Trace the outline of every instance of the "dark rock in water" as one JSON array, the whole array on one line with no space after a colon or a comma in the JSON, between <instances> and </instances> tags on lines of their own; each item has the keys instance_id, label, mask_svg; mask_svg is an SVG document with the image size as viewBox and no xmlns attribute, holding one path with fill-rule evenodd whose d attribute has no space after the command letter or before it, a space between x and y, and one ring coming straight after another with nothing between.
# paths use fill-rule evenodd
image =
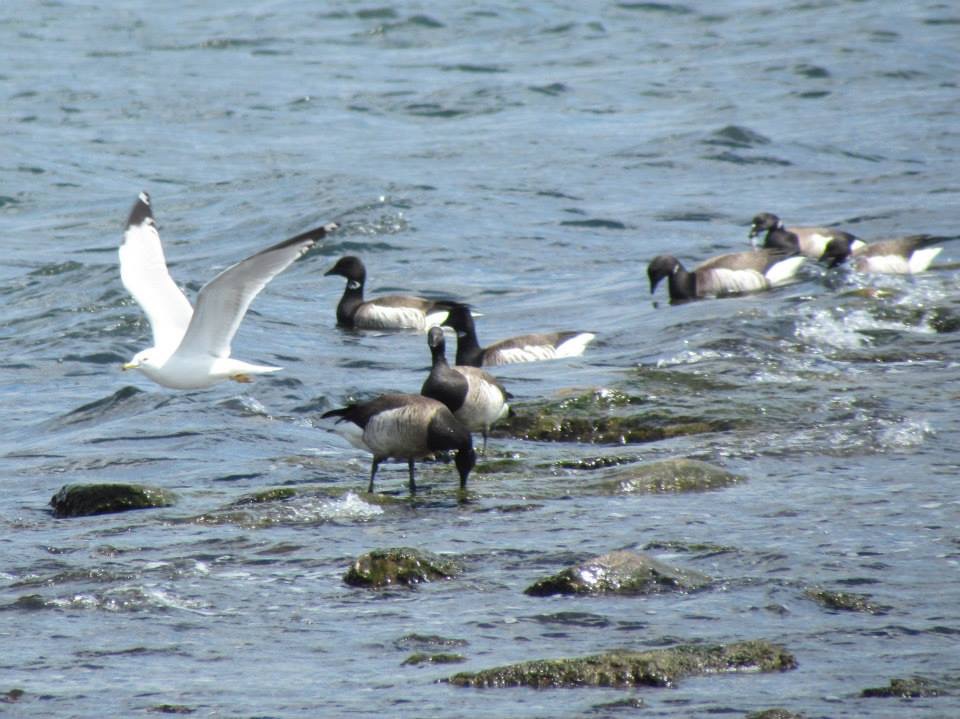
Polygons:
<instances>
[{"instance_id":1,"label":"dark rock in water","mask_svg":"<svg viewBox=\"0 0 960 719\"><path fill-rule=\"evenodd\" d=\"M627 444L651 442L673 437L729 430L734 424L728 421L671 415L661 410L650 410L640 413L629 413L629 407L644 403L642 399L613 390L602 389L556 401L514 407L513 415L500 422L494 435L511 436L526 440L610 444Z\"/></svg>"},{"instance_id":2,"label":"dark rock in water","mask_svg":"<svg viewBox=\"0 0 960 719\"><path fill-rule=\"evenodd\" d=\"M296 496L300 493L294 487L276 487L257 491L243 496L236 500L233 504L235 506L241 506L251 504L260 504L269 502L282 501Z\"/></svg>"},{"instance_id":3,"label":"dark rock in water","mask_svg":"<svg viewBox=\"0 0 960 719\"><path fill-rule=\"evenodd\" d=\"M344 582L353 586L379 588L399 585L408 586L440 579L449 579L455 577L463 570L455 561L444 559L431 553L411 548L391 548L369 552L357 559L344 576Z\"/></svg>"},{"instance_id":4,"label":"dark rock in water","mask_svg":"<svg viewBox=\"0 0 960 719\"><path fill-rule=\"evenodd\" d=\"M704 462L682 458L675 458L651 463L627 465L606 476L601 486L608 491L619 494L624 493L649 493L706 491L723 488L742 482L744 478Z\"/></svg>"},{"instance_id":5,"label":"dark rock in water","mask_svg":"<svg viewBox=\"0 0 960 719\"><path fill-rule=\"evenodd\" d=\"M935 686L928 680L921 677L913 677L906 679L897 678L891 679L889 687L867 688L862 691L861 696L871 698L913 698L941 696L944 692L939 688Z\"/></svg>"},{"instance_id":6,"label":"dark rock in water","mask_svg":"<svg viewBox=\"0 0 960 719\"><path fill-rule=\"evenodd\" d=\"M147 711L151 713L172 714L179 714L184 715L193 713L197 710L186 706L182 705L163 704L148 708Z\"/></svg>"},{"instance_id":7,"label":"dark rock in water","mask_svg":"<svg viewBox=\"0 0 960 719\"><path fill-rule=\"evenodd\" d=\"M646 702L640 697L634 696L612 702L607 702L593 706L589 713L605 716L609 716L618 711L644 708ZM632 716L632 714L623 713L628 716Z\"/></svg>"},{"instance_id":8,"label":"dark rock in water","mask_svg":"<svg viewBox=\"0 0 960 719\"><path fill-rule=\"evenodd\" d=\"M461 663L466 660L464 656L460 654L447 654L443 653L439 654L415 653L403 661L401 665L408 666L415 666L427 663L432 664L446 664Z\"/></svg>"},{"instance_id":9,"label":"dark rock in water","mask_svg":"<svg viewBox=\"0 0 960 719\"><path fill-rule=\"evenodd\" d=\"M56 517L75 517L122 512L132 510L173 506L177 500L176 495L170 491L145 485L119 484L107 484L65 485L52 497L50 502Z\"/></svg>"},{"instance_id":10,"label":"dark rock in water","mask_svg":"<svg viewBox=\"0 0 960 719\"><path fill-rule=\"evenodd\" d=\"M0 694L0 702L7 703L14 703L20 700L25 694L25 690L18 688L14 688L3 694Z\"/></svg>"},{"instance_id":11,"label":"dark rock in water","mask_svg":"<svg viewBox=\"0 0 960 719\"><path fill-rule=\"evenodd\" d=\"M884 614L886 609L870 601L869 595L838 591L833 591L812 587L806 589L804 593L808 598L812 599L828 609L843 611L861 612L873 614Z\"/></svg>"},{"instance_id":12,"label":"dark rock in water","mask_svg":"<svg viewBox=\"0 0 960 719\"><path fill-rule=\"evenodd\" d=\"M748 714L746 719L804 719L804 715L791 712L783 708L776 707Z\"/></svg>"},{"instance_id":13,"label":"dark rock in water","mask_svg":"<svg viewBox=\"0 0 960 719\"><path fill-rule=\"evenodd\" d=\"M698 572L671 567L646 555L623 551L616 551L588 561L536 582L525 590L525 594L533 596L549 596L557 594L610 594L633 595L675 591L691 591L703 588L711 582L710 578Z\"/></svg>"},{"instance_id":14,"label":"dark rock in water","mask_svg":"<svg viewBox=\"0 0 960 719\"><path fill-rule=\"evenodd\" d=\"M459 673L448 679L451 684L482 688L528 686L534 688L597 687L628 688L638 686L669 687L685 677L730 672L769 672L790 670L797 666L795 658L781 646L758 640L735 643L723 646L687 645L641 652L618 651L578 658L532 661L474 672Z\"/></svg>"}]
</instances>

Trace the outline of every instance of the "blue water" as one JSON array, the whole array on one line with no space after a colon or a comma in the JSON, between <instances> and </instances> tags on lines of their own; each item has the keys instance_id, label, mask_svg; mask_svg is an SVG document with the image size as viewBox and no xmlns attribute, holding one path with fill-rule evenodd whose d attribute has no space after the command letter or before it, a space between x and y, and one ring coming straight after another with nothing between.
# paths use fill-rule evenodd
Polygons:
<instances>
[{"instance_id":1,"label":"blue water","mask_svg":"<svg viewBox=\"0 0 960 719\"><path fill-rule=\"evenodd\" d=\"M0 7L0 186L3 492L0 496L0 694L22 688L23 698L0 706L10 716L135 716L168 704L217 717L303 717L348 715L519 717L735 715L779 705L812 717L939 717L960 715L960 533L957 333L959 246L947 246L931 272L912 278L855 277L807 267L799 283L762 295L669 307L662 293L651 299L644 270L651 256L669 251L688 263L746 246L751 216L769 210L796 224L838 224L868 239L914 232L956 235L960 10L946 2L497 3L315 3L278 0L253 4L17 3ZM351 398L420 388L430 359L422 335L341 332L333 315L343 280L321 274L346 252L365 258L370 292L406 291L461 298L477 307L481 342L539 329L589 329L599 336L583 358L498 369L519 404L614 388L654 411L725 421L729 430L629 446L539 443L495 436L490 452L519 460L520 471L471 475L469 503L457 504L451 467L423 467L419 502L369 503L362 496L370 460L335 434L320 413ZM191 295L218 270L268 244L334 219L343 229L275 280L258 298L233 344L235 357L284 366L276 376L200 392L172 393L118 368L149 342L149 327L120 282L116 253L127 212L140 190L150 191L172 273ZM792 673L688 679L672 690L464 690L438 681L454 673L519 661L688 642L728 642L755 638L783 642L800 664ZM707 592L640 598L536 599L521 593L534 580L593 554L647 547L662 560L708 573L718 581ZM559 468L557 461L608 455L648 460L687 455L745 476L735 487L699 495L613 495L595 490L600 473ZM465 566L463 577L410 591L370 592L347 587L340 578L355 556L389 546L413 546L453 556ZM67 520L53 519L47 501L64 483L142 481L176 491L181 501L171 509ZM909 701L860 698L860 690L915 674L946 685L954 695ZM407 666L416 633L459 641L463 664ZM869 594L883 613L832 612L804 597L808 586ZM306 490L289 502L237 507L231 503L256 490L283 484ZM406 467L391 463L380 472L378 488L404 498ZM628 696L644 699L642 711L602 706Z\"/></svg>"}]
</instances>

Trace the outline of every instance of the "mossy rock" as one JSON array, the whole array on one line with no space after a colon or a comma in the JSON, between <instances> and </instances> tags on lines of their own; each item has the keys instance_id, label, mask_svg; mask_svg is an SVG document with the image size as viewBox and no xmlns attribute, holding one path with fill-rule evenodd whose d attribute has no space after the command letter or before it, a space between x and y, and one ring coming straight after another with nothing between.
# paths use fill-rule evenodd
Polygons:
<instances>
[{"instance_id":1,"label":"mossy rock","mask_svg":"<svg viewBox=\"0 0 960 719\"><path fill-rule=\"evenodd\" d=\"M743 482L745 478L704 462L685 458L674 458L651 463L628 465L606 476L600 485L602 489L617 494L687 492L709 491L728 487Z\"/></svg>"},{"instance_id":2,"label":"mossy rock","mask_svg":"<svg viewBox=\"0 0 960 719\"><path fill-rule=\"evenodd\" d=\"M653 442L674 437L724 431L734 428L730 422L697 418L674 417L656 412L625 416L578 416L563 414L542 409L521 410L500 424L497 434L510 436L525 440L622 445Z\"/></svg>"},{"instance_id":3,"label":"mossy rock","mask_svg":"<svg viewBox=\"0 0 960 719\"><path fill-rule=\"evenodd\" d=\"M870 601L869 595L838 591L832 591L820 588L812 587L805 589L804 595L830 610L860 612L874 614L884 614L886 609Z\"/></svg>"},{"instance_id":4,"label":"mossy rock","mask_svg":"<svg viewBox=\"0 0 960 719\"><path fill-rule=\"evenodd\" d=\"M940 334L951 333L960 331L960 315L956 314L951 308L939 307L931 310L927 321L930 327L936 332Z\"/></svg>"},{"instance_id":5,"label":"mossy rock","mask_svg":"<svg viewBox=\"0 0 960 719\"><path fill-rule=\"evenodd\" d=\"M634 595L676 591L686 592L704 588L712 581L709 577L698 572L671 567L646 555L625 551L616 551L588 561L536 582L523 592L530 596L615 594L622 595Z\"/></svg>"},{"instance_id":6,"label":"mossy rock","mask_svg":"<svg viewBox=\"0 0 960 719\"><path fill-rule=\"evenodd\" d=\"M394 586L411 586L425 582L452 578L460 574L462 569L456 562L417 549L401 547L372 551L358 558L344 575L344 582L352 586L375 588Z\"/></svg>"},{"instance_id":7,"label":"mossy rock","mask_svg":"<svg viewBox=\"0 0 960 719\"><path fill-rule=\"evenodd\" d=\"M232 506L239 506L255 504L259 504L286 500L294 497L299 494L298 490L292 487L276 487L257 491L243 496L234 501Z\"/></svg>"},{"instance_id":8,"label":"mossy rock","mask_svg":"<svg viewBox=\"0 0 960 719\"><path fill-rule=\"evenodd\" d=\"M728 430L735 425L731 421L679 416L660 410L651 409L644 412L636 412L634 406L647 403L644 399L626 394L618 390L603 388L563 399L520 406L514 405L512 415L499 423L494 433L528 440L609 444L630 444L656 441L672 437Z\"/></svg>"},{"instance_id":9,"label":"mossy rock","mask_svg":"<svg viewBox=\"0 0 960 719\"><path fill-rule=\"evenodd\" d=\"M405 666L417 666L423 664L448 664L461 663L467 660L462 654L442 653L433 654L423 653L415 653L406 658L401 664Z\"/></svg>"},{"instance_id":10,"label":"mossy rock","mask_svg":"<svg viewBox=\"0 0 960 719\"><path fill-rule=\"evenodd\" d=\"M861 692L861 697L872 698L910 698L933 697L942 695L943 691L924 678L920 677L914 677L906 679L898 678L891 679L888 687L869 688L865 689Z\"/></svg>"},{"instance_id":11,"label":"mossy rock","mask_svg":"<svg viewBox=\"0 0 960 719\"><path fill-rule=\"evenodd\" d=\"M747 715L746 719L804 719L804 715L791 712L783 708L777 707L755 712L753 712Z\"/></svg>"},{"instance_id":12,"label":"mossy rock","mask_svg":"<svg viewBox=\"0 0 960 719\"><path fill-rule=\"evenodd\" d=\"M599 687L628 688L640 686L669 687L686 677L729 672L770 672L791 670L797 666L795 658L781 646L758 640L735 643L723 646L686 645L640 652L618 651L578 658L532 661L474 672L458 673L447 680L454 685L483 688L528 686L534 688Z\"/></svg>"},{"instance_id":13,"label":"mossy rock","mask_svg":"<svg viewBox=\"0 0 960 719\"><path fill-rule=\"evenodd\" d=\"M140 509L167 507L176 504L177 496L171 491L145 485L116 483L118 484L79 484L65 485L49 500L56 517L77 517L121 512Z\"/></svg>"},{"instance_id":14,"label":"mossy rock","mask_svg":"<svg viewBox=\"0 0 960 719\"><path fill-rule=\"evenodd\" d=\"M17 688L13 688L6 692L7 693L0 694L0 702L5 703L14 703L22 699L26 693L23 689Z\"/></svg>"},{"instance_id":15,"label":"mossy rock","mask_svg":"<svg viewBox=\"0 0 960 719\"><path fill-rule=\"evenodd\" d=\"M636 456L601 456L597 457L586 457L574 460L561 460L556 462L553 466L563 469L591 471L624 465L633 464L639 460Z\"/></svg>"}]
</instances>

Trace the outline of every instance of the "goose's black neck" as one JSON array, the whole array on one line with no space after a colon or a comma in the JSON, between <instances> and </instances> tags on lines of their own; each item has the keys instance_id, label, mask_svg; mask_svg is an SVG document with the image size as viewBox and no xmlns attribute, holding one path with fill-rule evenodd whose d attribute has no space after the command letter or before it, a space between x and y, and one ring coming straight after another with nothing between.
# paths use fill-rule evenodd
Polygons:
<instances>
[{"instance_id":1,"label":"goose's black neck","mask_svg":"<svg viewBox=\"0 0 960 719\"><path fill-rule=\"evenodd\" d=\"M790 253L796 253L799 249L799 239L797 235L788 231L783 227L782 223L778 223L778 225L768 230L764 240L764 248L783 250Z\"/></svg>"},{"instance_id":2,"label":"goose's black neck","mask_svg":"<svg viewBox=\"0 0 960 719\"><path fill-rule=\"evenodd\" d=\"M669 278L669 290L671 301L678 302L697 298L696 277L696 272L689 272L681 266L678 266L672 273Z\"/></svg>"},{"instance_id":3,"label":"goose's black neck","mask_svg":"<svg viewBox=\"0 0 960 719\"><path fill-rule=\"evenodd\" d=\"M466 318L456 330L458 339L457 343L456 364L459 365L481 367L483 359L483 350L479 345L473 320L471 316L467 313Z\"/></svg>"},{"instance_id":4,"label":"goose's black neck","mask_svg":"<svg viewBox=\"0 0 960 719\"><path fill-rule=\"evenodd\" d=\"M358 308L363 302L363 282L348 278L344 292L338 304L336 313L338 325L349 327L353 326L353 318Z\"/></svg>"}]
</instances>

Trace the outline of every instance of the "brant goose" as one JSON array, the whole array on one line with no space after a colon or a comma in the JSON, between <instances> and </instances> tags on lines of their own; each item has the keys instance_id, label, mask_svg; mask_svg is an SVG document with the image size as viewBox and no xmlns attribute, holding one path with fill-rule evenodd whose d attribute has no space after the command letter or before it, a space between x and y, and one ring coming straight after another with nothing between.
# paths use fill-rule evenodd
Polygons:
<instances>
[{"instance_id":1,"label":"brant goose","mask_svg":"<svg viewBox=\"0 0 960 719\"><path fill-rule=\"evenodd\" d=\"M676 302L711 296L718 296L764 290L791 280L805 259L802 255L792 254L776 249L761 249L752 251L720 255L703 262L692 271L687 271L677 259L670 255L662 255L655 258L649 263L647 271L652 295L662 278L669 278L668 284L671 301Z\"/></svg>"},{"instance_id":2,"label":"brant goose","mask_svg":"<svg viewBox=\"0 0 960 719\"><path fill-rule=\"evenodd\" d=\"M857 237L847 232L827 227L786 227L777 215L770 213L760 213L753 218L749 235L751 239L765 232L763 248L781 249L791 252L798 252L817 261L823 254L830 240L837 238L855 241Z\"/></svg>"},{"instance_id":3,"label":"brant goose","mask_svg":"<svg viewBox=\"0 0 960 719\"><path fill-rule=\"evenodd\" d=\"M251 302L267 283L312 247L320 239L338 227L334 222L306 232L261 251L225 269L200 289L194 309L169 274L148 194L143 191L133 206L119 251L120 271L123 284L144 311L152 328L153 346L138 353L123 366L123 370L138 369L157 384L176 389L203 389L226 379L250 383L252 375L276 372L280 367L256 365L230 358L231 342Z\"/></svg>"},{"instance_id":4,"label":"brant goose","mask_svg":"<svg viewBox=\"0 0 960 719\"><path fill-rule=\"evenodd\" d=\"M336 308L338 326L367 329L413 329L424 330L443 321L450 309L459 303L448 300L431 300L415 296L389 295L365 301L363 295L366 272L364 265L360 259L354 256L343 256L324 276L339 275L347 279L345 290Z\"/></svg>"},{"instance_id":5,"label":"brant goose","mask_svg":"<svg viewBox=\"0 0 960 719\"><path fill-rule=\"evenodd\" d=\"M828 243L820 259L829 263L830 268L836 267L849 259L853 267L859 271L898 274L912 274L925 271L943 248L929 246L951 238L939 237L922 234L880 241L868 244L858 240L849 240L845 238L835 238Z\"/></svg>"},{"instance_id":6,"label":"brant goose","mask_svg":"<svg viewBox=\"0 0 960 719\"><path fill-rule=\"evenodd\" d=\"M465 489L468 476L476 461L470 432L443 403L429 397L407 394L385 394L367 402L355 404L325 412L322 418L337 417L337 422L351 422L362 430L360 438L348 437L351 442L373 454L368 492L373 492L375 474L381 462L390 457L408 460L410 495L415 494L414 461L438 451L456 449L455 462L460 478L460 488Z\"/></svg>"},{"instance_id":7,"label":"brant goose","mask_svg":"<svg viewBox=\"0 0 960 719\"><path fill-rule=\"evenodd\" d=\"M485 455L488 433L491 425L510 411L507 400L510 396L500 382L494 377L481 369L471 366L449 366L445 356L445 340L442 328L435 326L428 331L428 342L432 355L432 368L421 389L421 394L439 401L446 405L463 424L472 431L481 431L483 438L483 452Z\"/></svg>"},{"instance_id":8,"label":"brant goose","mask_svg":"<svg viewBox=\"0 0 960 719\"><path fill-rule=\"evenodd\" d=\"M503 340L483 348L479 346L473 318L467 305L459 305L450 310L448 317L442 324L455 329L458 339L456 358L456 365L477 367L578 356L583 353L587 344L595 338L594 333L570 331L524 335Z\"/></svg>"}]
</instances>

